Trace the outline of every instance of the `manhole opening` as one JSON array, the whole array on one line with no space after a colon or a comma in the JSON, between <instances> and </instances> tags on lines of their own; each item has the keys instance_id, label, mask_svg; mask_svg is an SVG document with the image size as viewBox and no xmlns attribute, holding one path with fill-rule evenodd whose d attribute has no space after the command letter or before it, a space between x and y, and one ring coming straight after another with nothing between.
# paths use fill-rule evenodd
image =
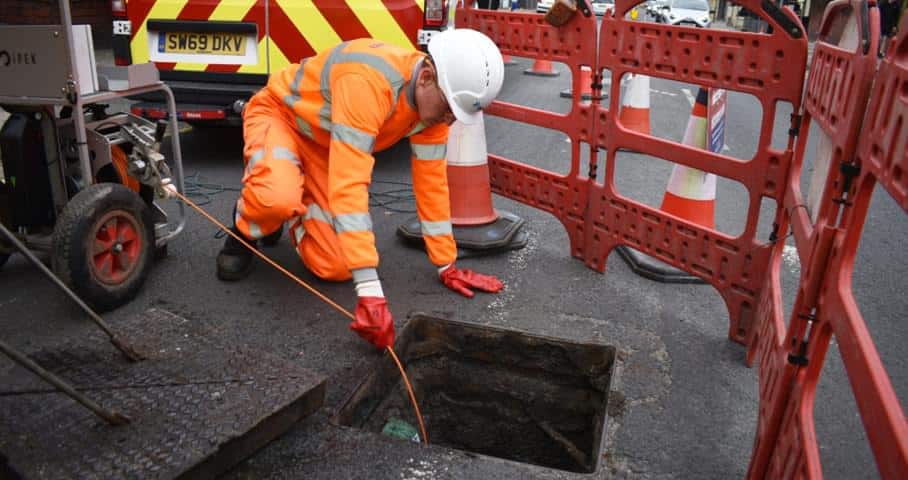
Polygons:
<instances>
[{"instance_id":1,"label":"manhole opening","mask_svg":"<svg viewBox=\"0 0 908 480\"><path fill-rule=\"evenodd\" d=\"M430 443L510 460L579 473L593 473L597 468L604 434L608 395L615 355L614 346L577 343L518 332L415 315L399 335L395 348L406 369L420 404ZM397 369L389 359L383 359L378 367L357 387L332 419L334 423L378 433L396 431L395 436L408 436L415 431L417 423Z\"/></svg>"}]
</instances>

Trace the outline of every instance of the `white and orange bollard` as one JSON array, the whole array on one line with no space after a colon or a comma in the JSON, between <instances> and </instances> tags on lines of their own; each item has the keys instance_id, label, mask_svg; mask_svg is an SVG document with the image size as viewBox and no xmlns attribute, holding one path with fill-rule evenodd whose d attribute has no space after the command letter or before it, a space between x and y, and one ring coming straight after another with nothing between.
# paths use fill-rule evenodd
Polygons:
<instances>
[{"instance_id":1,"label":"white and orange bollard","mask_svg":"<svg viewBox=\"0 0 908 480\"><path fill-rule=\"evenodd\" d=\"M522 248L527 244L528 236L521 229L525 220L512 213L494 209L492 200L484 122L481 116L479 121L471 125L455 122L450 126L447 147L447 171L453 232L458 248L458 257L475 256ZM398 235L412 243L422 245L421 230L418 216L408 220L398 228Z\"/></svg>"}]
</instances>

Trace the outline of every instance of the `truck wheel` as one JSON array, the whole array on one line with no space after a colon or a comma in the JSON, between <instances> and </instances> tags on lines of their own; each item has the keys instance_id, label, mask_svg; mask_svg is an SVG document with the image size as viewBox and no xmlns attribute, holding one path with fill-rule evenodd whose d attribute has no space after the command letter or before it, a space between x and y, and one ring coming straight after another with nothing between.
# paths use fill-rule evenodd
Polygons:
<instances>
[{"instance_id":1,"label":"truck wheel","mask_svg":"<svg viewBox=\"0 0 908 480\"><path fill-rule=\"evenodd\" d=\"M54 228L52 266L57 275L87 303L99 311L110 310L124 304L135 297L149 272L154 254L154 229L151 211L138 195L123 185L112 183L100 183L89 186L73 197L65 207Z\"/></svg>"}]
</instances>

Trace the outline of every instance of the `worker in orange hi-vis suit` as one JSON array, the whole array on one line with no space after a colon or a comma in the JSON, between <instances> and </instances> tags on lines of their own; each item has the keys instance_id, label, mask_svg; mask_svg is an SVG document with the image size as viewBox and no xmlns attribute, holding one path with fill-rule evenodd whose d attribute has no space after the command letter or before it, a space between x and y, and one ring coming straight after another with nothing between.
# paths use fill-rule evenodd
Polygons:
<instances>
[{"instance_id":1,"label":"worker in orange hi-vis suit","mask_svg":"<svg viewBox=\"0 0 908 480\"><path fill-rule=\"evenodd\" d=\"M367 39L352 40L272 75L266 87L252 97L243 111L245 168L242 191L236 204L233 231L254 244L265 236L278 234L284 223L289 222L289 235L306 267L322 279L337 281L353 279L359 299L351 329L380 349L394 342L394 324L376 271L379 263L368 206L368 190L374 163L373 152L380 151L408 136L412 147L412 177L417 209L430 261L437 267L440 280L452 290L472 298L473 289L497 293L503 286L497 278L456 268L456 244L452 232L445 159L448 127L455 119L468 124L477 121L482 109L492 102L502 87L504 72L502 57L494 43L486 36L470 29L455 29L435 34L428 46L428 54ZM238 280L248 275L254 255L229 235L217 259L217 275L223 280Z\"/></svg>"}]
</instances>

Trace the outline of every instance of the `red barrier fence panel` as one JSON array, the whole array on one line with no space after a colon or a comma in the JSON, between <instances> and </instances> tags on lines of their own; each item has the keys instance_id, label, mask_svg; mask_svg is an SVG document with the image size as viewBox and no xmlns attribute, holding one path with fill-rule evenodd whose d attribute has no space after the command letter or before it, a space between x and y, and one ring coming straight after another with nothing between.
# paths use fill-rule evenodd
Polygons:
<instances>
[{"instance_id":1,"label":"red barrier fence panel","mask_svg":"<svg viewBox=\"0 0 908 480\"><path fill-rule=\"evenodd\" d=\"M857 87L867 89L853 93L854 102L871 95L866 113L862 105L855 105L864 121L845 133L857 135L856 155L834 158L819 214L833 227L825 274L815 280L815 310L808 322L793 323L788 336L803 344L802 368L795 375L787 398L777 397L775 406L782 412L779 439L773 446L763 474L752 478L773 478L793 474L820 479L822 473L813 425L813 400L831 338L835 336L869 442L882 478L899 479L908 477L908 422L852 293L852 273L862 231L875 185L879 183L907 213L906 184L900 173L908 164L908 139L904 127L908 112L908 18L903 19L896 45L882 62L873 83L862 80L862 62L874 65L878 42L878 16L875 8L865 9L867 21L863 21L862 6L855 2L851 4L859 25L869 25L866 43L863 37L851 59ZM759 473L761 457L755 453L751 466L751 473ZM847 60L832 62L838 68L843 68ZM818 61L827 63L830 56L826 55ZM822 49L839 54L825 44ZM832 16L831 6L826 15Z\"/></svg>"},{"instance_id":2,"label":"red barrier fence panel","mask_svg":"<svg viewBox=\"0 0 908 480\"><path fill-rule=\"evenodd\" d=\"M494 192L550 213L559 219L565 227L570 238L572 254L579 256L577 248L581 243L587 200L587 179L581 173L581 143L592 144L593 130L593 110L591 105L574 97L570 113L562 114L496 101L486 110L488 114L565 133L571 141L570 171L564 176L529 165L523 162L494 155L489 155L490 178ZM573 91L582 91L580 69L586 65L596 71L596 44L597 26L595 16L586 17L578 13L565 26L555 27L545 22L543 15L532 13L515 13L476 9L468 7L456 11L456 27L471 28L485 33L496 43L504 54L563 63L572 70Z\"/></svg>"},{"instance_id":3,"label":"red barrier fence panel","mask_svg":"<svg viewBox=\"0 0 908 480\"><path fill-rule=\"evenodd\" d=\"M848 169L840 166L850 164L854 156L875 70L875 56L878 34L878 19L864 0L837 0L827 7L816 44L804 96L804 105L794 159L785 187L783 217L779 223L780 234L784 235L790 226L803 268L790 320L786 329L783 319L778 261L774 260L772 270L766 280L757 324L748 339L747 362L751 363L757 357L759 365L760 401L758 422L749 474L751 478L787 478L793 475L802 475L813 478L820 475L815 436L812 425L812 408L789 410L789 402L801 386L810 385L811 396L818 377L808 377L806 372L822 362L829 339L816 325L821 312L819 294L820 287L829 276L828 263L835 239L837 218L845 203L841 197ZM811 124L816 124L821 132L817 148L816 169L828 168L819 203L808 202L799 186ZM794 436L780 433L791 421L803 426ZM812 351L825 341L822 353ZM774 256L780 255L782 246L778 244ZM809 361L807 352L812 352L813 360Z\"/></svg>"},{"instance_id":4,"label":"red barrier fence panel","mask_svg":"<svg viewBox=\"0 0 908 480\"><path fill-rule=\"evenodd\" d=\"M717 289L724 299L730 312L729 337L743 344L752 328L770 264L772 245L756 239L762 197L773 198L780 206L793 153L794 137L790 136L786 150L779 151L770 147L777 102L789 102L798 110L806 67L807 41L799 22L790 11L777 9L770 2L744 1L740 4L759 14L776 28L772 34L750 33L636 22L625 18L627 12L640 2L629 0L617 0L614 16L603 17L599 42L599 65L610 69L614 80L631 73L691 83L704 87L725 89L753 95L762 105L761 134L754 158L745 161L632 131L623 127L615 114L619 109L620 82L612 81L609 105L599 105L596 114L596 146L607 151L604 185L591 185L589 210L583 256L588 265L601 271L611 250L620 245L627 245L675 267L700 277ZM638 203L620 194L615 188L614 177L617 151L627 149L714 174L738 182L748 190L749 205L744 233L733 237Z\"/></svg>"},{"instance_id":5,"label":"red barrier fence panel","mask_svg":"<svg viewBox=\"0 0 908 480\"><path fill-rule=\"evenodd\" d=\"M903 19L901 33L875 77L879 31L876 5L862 0L836 0L825 14L804 95L807 48L803 28L793 12L759 0L739 2L772 26L772 34L709 30L627 21L624 16L640 1L617 0L614 15L603 16L596 45L596 19L577 15L563 27L548 26L541 15L461 8L456 15L458 26L477 29L491 36L506 54L565 63L572 71L574 92L582 91L580 68L588 65L594 73L591 104L574 95L571 112L563 115L496 101L486 112L508 119L564 132L571 139L570 171L562 176L516 160L490 155L492 191L555 215L568 231L571 254L602 273L610 250L625 244L705 280L722 295L729 310L729 338L747 345L747 363L758 362L760 393L759 414L748 478L822 478L822 473L813 423L813 398L832 335L836 336L878 467L884 478L905 478L908 473L908 424L851 293L851 271L874 185L879 182L908 214L908 125L908 18ZM629 130L619 120L621 78L627 74L640 74L754 95L762 106L761 133L754 158L744 161ZM614 187L616 152L628 149L740 182L748 192L749 204L744 232L734 238L622 196ZM799 184L810 125L816 124L828 141L828 170L814 209L804 199ZM781 256L789 227L803 266L798 290L788 327L784 320L780 275ZM777 102L789 102L796 112L785 149L770 146ZM776 201L774 231L768 242L758 241L756 230L763 197ZM603 67L611 71L612 78L607 105L599 101ZM596 183L600 150L605 150L605 182ZM580 142L589 142L591 152L587 165L581 165ZM834 23L843 13L850 23Z\"/></svg>"}]
</instances>

